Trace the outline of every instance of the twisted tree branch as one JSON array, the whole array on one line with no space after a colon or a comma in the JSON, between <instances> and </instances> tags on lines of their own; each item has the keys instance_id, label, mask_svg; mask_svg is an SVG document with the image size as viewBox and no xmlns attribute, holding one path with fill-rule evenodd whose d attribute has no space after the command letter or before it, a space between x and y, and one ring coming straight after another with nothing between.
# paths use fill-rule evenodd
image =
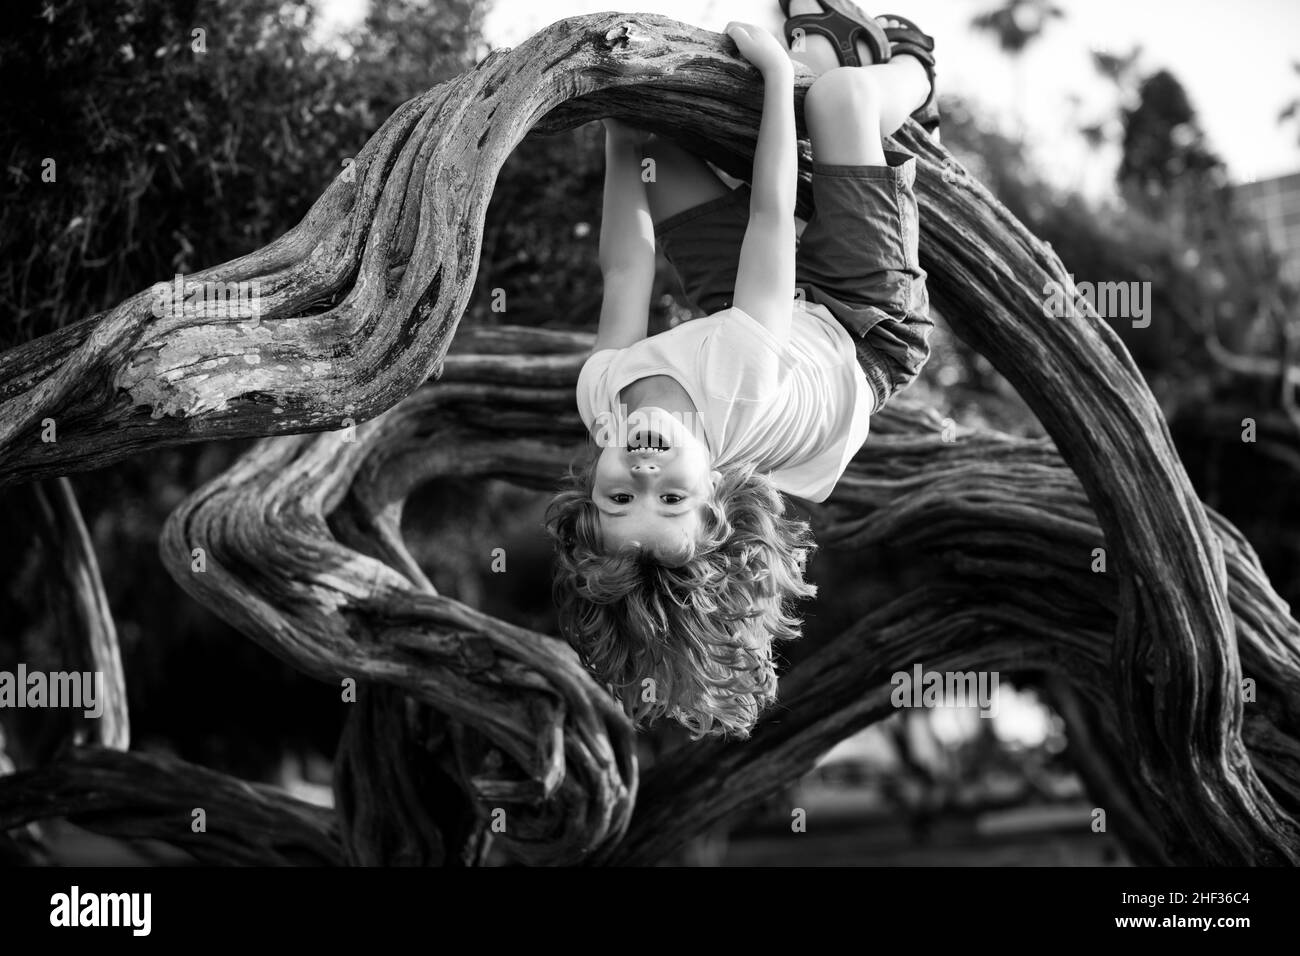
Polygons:
<instances>
[{"instance_id":1,"label":"twisted tree branch","mask_svg":"<svg viewBox=\"0 0 1300 956\"><path fill-rule=\"evenodd\" d=\"M546 427L579 434L571 409L537 378L560 371L549 358L501 362L497 379L446 380L381 415L439 371L472 287L487 199L504 158L530 129L556 130L610 114L670 136L736 175L748 174L761 102L759 78L722 37L654 16L600 14L563 21L398 109L358 158L356 183L336 179L300 226L265 249L192 278L264 283L263 313L258 321L150 315L145 292L98 318L0 357L0 481L97 466L138 449L212 437L309 432L373 418L351 443L338 435L267 440L177 511L163 549L172 573L194 594L293 665L324 680L352 676L400 690L489 740L483 767L469 770L469 787L479 805L505 802L522 825L507 838L521 856L535 860L632 859L655 845L636 826L621 844L636 780L626 725L566 649L433 594L402 553L391 515L403 488L434 473L486 473L535 484L538 463L559 466L559 449L521 433L543 401L555 409ZM1100 529L1092 529L1080 498L1074 522L1060 518L1062 499L1036 511L1038 535L1077 533L1109 549L1111 607L1072 622L1059 616L1060 598L953 587L902 597L825 653L847 669L856 651L931 648L943 660L983 660L960 643L993 627L1018 639L989 642L1001 662L1070 660L1112 714L1126 769L1173 859L1223 863L1297 862L1300 840L1292 803L1277 796L1295 776L1290 764L1260 774L1245 743L1239 647L1280 668L1269 680L1294 692L1296 631L1242 542L1202 508L1181 466L1155 402L1114 332L1092 312L1071 320L1042 318L1046 283L1070 284L1064 264L938 148L909 125L897 140L917 156L922 254L933 299L958 333L1016 385L1078 478ZM951 516L975 505L964 490L983 477L1012 487L1023 472L1046 478L1051 452L1004 449L994 438L973 443L1016 467L971 460L945 475L951 452L931 449L943 494L925 503ZM794 766L828 740L810 715L804 737L792 721L741 749L705 745L682 759L682 767L725 753L738 773L767 748ZM1014 525L994 528L966 571L1023 569L1035 536ZM362 475L367 494L389 508L373 525L340 519L368 543L362 550L340 543L327 524ZM879 715L879 692L861 690L883 672L860 664L851 713L824 717L832 736ZM840 670L814 670L816 693L796 677L789 701L847 691ZM443 451L427 469L412 461L438 408ZM875 522L924 538L900 497L899 511ZM867 508L852 477L831 506ZM1107 629L1114 625L1106 663L1085 660ZM845 516L845 541L877 519ZM194 547L206 549L207 571L189 571ZM37 440L44 419L57 424L58 442ZM1098 590L1071 578L1066 592ZM1022 504L995 512L1011 522ZM799 75L799 101L812 77Z\"/></svg>"},{"instance_id":2,"label":"twisted tree branch","mask_svg":"<svg viewBox=\"0 0 1300 956\"><path fill-rule=\"evenodd\" d=\"M57 762L0 778L0 832L48 817L64 817L95 832L128 840L157 840L188 852L200 862L216 865L339 865L342 861L331 811L295 799L272 787L248 783L169 757L88 747L75 749ZM204 810L204 829L196 829L195 808Z\"/></svg>"}]
</instances>

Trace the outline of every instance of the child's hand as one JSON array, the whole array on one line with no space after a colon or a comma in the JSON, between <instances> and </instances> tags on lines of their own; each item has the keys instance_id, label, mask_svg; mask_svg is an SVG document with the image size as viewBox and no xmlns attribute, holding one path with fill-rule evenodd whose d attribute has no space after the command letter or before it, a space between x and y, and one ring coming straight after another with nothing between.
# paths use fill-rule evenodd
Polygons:
<instances>
[{"instance_id":1,"label":"child's hand","mask_svg":"<svg viewBox=\"0 0 1300 956\"><path fill-rule=\"evenodd\" d=\"M750 24L733 21L728 24L724 32L735 42L741 54L765 76L793 76L793 64L785 49L773 34L763 28Z\"/></svg>"}]
</instances>

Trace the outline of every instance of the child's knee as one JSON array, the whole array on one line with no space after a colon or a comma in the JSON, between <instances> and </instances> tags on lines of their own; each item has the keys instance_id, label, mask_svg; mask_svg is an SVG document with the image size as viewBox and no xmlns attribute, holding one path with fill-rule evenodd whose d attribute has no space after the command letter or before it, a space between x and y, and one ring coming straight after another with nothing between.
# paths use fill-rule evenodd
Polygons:
<instances>
[{"instance_id":1,"label":"child's knee","mask_svg":"<svg viewBox=\"0 0 1300 956\"><path fill-rule=\"evenodd\" d=\"M880 110L880 90L878 81L869 68L859 67L839 67L827 71L818 77L809 89L805 101L805 112L810 121L842 122L846 117L858 116L865 112Z\"/></svg>"}]
</instances>

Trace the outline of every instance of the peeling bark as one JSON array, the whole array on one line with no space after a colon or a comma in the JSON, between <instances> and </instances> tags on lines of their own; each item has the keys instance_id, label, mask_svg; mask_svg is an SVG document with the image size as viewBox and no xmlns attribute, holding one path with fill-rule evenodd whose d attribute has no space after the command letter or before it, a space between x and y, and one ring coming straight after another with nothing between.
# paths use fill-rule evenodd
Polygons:
<instances>
[{"instance_id":1,"label":"peeling bark","mask_svg":"<svg viewBox=\"0 0 1300 956\"><path fill-rule=\"evenodd\" d=\"M154 315L157 295L149 288L103 313L0 355L0 483L104 466L138 450L204 439L295 433L336 428L375 417L437 373L473 287L486 208L501 165L525 134L557 106L592 93L620 90L642 99L656 125L673 127L678 117L670 99L644 95L666 79L680 91L717 89L710 98L717 107L754 101L762 89L756 71L729 52L726 38L652 15L599 14L560 21L513 50L494 52L475 69L410 100L396 111L291 232L255 253L185 277L189 283L258 283L260 315L241 318L201 314L195 303L174 314ZM597 101L568 111L564 124L572 126L604 115ZM728 122L733 140L752 139L753 110ZM694 111L693 132L712 134L719 124L698 102ZM48 422L55 425L57 441L41 440Z\"/></svg>"}]
</instances>

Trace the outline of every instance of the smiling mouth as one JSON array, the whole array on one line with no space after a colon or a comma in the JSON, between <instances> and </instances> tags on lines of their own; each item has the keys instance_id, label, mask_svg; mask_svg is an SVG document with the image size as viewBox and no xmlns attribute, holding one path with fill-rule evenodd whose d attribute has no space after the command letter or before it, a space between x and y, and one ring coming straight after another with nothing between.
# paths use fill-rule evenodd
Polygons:
<instances>
[{"instance_id":1,"label":"smiling mouth","mask_svg":"<svg viewBox=\"0 0 1300 956\"><path fill-rule=\"evenodd\" d=\"M662 453L671 447L666 438L660 433L647 430L641 430L630 436L629 442L626 447L626 451L649 454Z\"/></svg>"}]
</instances>

